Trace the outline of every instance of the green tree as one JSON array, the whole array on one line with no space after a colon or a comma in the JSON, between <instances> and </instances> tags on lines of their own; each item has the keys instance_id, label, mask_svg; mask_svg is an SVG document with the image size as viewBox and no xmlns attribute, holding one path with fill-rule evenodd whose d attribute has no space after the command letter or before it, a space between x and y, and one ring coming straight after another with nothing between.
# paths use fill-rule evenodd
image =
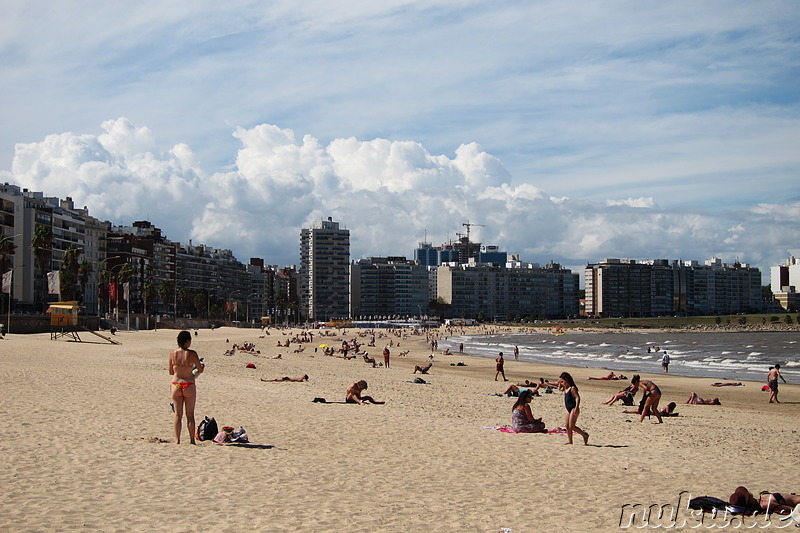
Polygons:
<instances>
[{"instance_id":1,"label":"green tree","mask_svg":"<svg viewBox=\"0 0 800 533\"><path fill-rule=\"evenodd\" d=\"M36 267L40 273L44 289L40 293L42 297L41 303L43 308L47 298L47 281L46 277L47 273L51 267L52 257L52 249L54 237L51 226L41 225L37 225L31 243L33 250L34 260Z\"/></svg>"},{"instance_id":2,"label":"green tree","mask_svg":"<svg viewBox=\"0 0 800 533\"><path fill-rule=\"evenodd\" d=\"M200 316L208 312L208 295L206 291L202 289L197 289L194 293L192 299L194 306L198 316Z\"/></svg>"},{"instance_id":3,"label":"green tree","mask_svg":"<svg viewBox=\"0 0 800 533\"><path fill-rule=\"evenodd\" d=\"M88 283L90 276L94 271L92 264L85 259L82 259L79 265L78 272L78 284L80 288L81 296L81 301L83 301L86 290L86 286Z\"/></svg>"},{"instance_id":4,"label":"green tree","mask_svg":"<svg viewBox=\"0 0 800 533\"><path fill-rule=\"evenodd\" d=\"M148 314L148 304L154 300L156 296L156 289L152 279L148 279L144 284L142 288L143 308L144 314Z\"/></svg>"},{"instance_id":5,"label":"green tree","mask_svg":"<svg viewBox=\"0 0 800 533\"><path fill-rule=\"evenodd\" d=\"M71 301L76 300L76 288L80 266L79 261L79 257L84 253L82 249L72 244L64 252L61 256L59 278L61 297L62 301Z\"/></svg>"},{"instance_id":6,"label":"green tree","mask_svg":"<svg viewBox=\"0 0 800 533\"><path fill-rule=\"evenodd\" d=\"M185 315L188 309L192 306L193 300L193 290L187 287L182 287L178 292L178 301L180 302L183 315Z\"/></svg>"},{"instance_id":7,"label":"green tree","mask_svg":"<svg viewBox=\"0 0 800 533\"><path fill-rule=\"evenodd\" d=\"M786 314L784 320L785 324L790 325L793 323L792 317L788 314Z\"/></svg>"},{"instance_id":8,"label":"green tree","mask_svg":"<svg viewBox=\"0 0 800 533\"><path fill-rule=\"evenodd\" d=\"M158 287L158 293L162 303L165 309L169 309L169 305L173 300L175 287L175 283L171 280L162 280Z\"/></svg>"}]
</instances>

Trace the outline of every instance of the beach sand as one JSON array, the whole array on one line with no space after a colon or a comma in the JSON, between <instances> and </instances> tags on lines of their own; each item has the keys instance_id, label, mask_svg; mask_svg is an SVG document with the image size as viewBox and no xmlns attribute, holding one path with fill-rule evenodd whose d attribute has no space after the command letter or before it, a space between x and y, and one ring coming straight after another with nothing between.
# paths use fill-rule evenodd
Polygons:
<instances>
[{"instance_id":1,"label":"beach sand","mask_svg":"<svg viewBox=\"0 0 800 533\"><path fill-rule=\"evenodd\" d=\"M439 532L617 531L624 504L676 505L681 492L727 498L739 484L755 492L800 490L799 434L800 386L781 384L780 404L769 404L759 382L741 387L710 387L713 380L649 374L663 391L661 407L674 400L681 415L659 424L621 413L623 407L600 404L628 382L586 380L604 373L597 369L554 367L506 360L508 383L543 377L555 380L560 372L569 369L581 389L582 407L578 425L590 433L590 446L567 446L564 434L508 434L488 428L510 424L513 399L493 396L508 385L494 380L494 361L465 355L436 355L425 385L412 383L414 365L426 365L430 353L423 336L393 337L391 368L372 368L361 359L345 360L313 352L322 342L337 346L356 335L352 329L334 337L316 337L301 354L275 345L290 332L273 330L263 339L259 329L200 330L192 345L205 360L206 372L198 378L197 420L213 415L220 425L244 426L251 440L248 446L189 445L185 427L182 445L174 445L167 355L176 345L177 330L119 332L119 347L85 332L81 342L50 340L49 335L11 335L0 342L0 414L5 426L0 437L0 531L260 531ZM534 397L531 408L552 430L565 424L562 393ZM388 403L368 406L312 403L315 396L341 403L347 385L362 378L370 383L367 393ZM222 355L227 347L245 341L255 342L262 355ZM721 399L722 406L682 405L691 391ZM308 383L264 383L259 378L310 375ZM378 347L367 349L376 360L389 338L378 338ZM281 352L283 359L266 359Z\"/></svg>"}]
</instances>

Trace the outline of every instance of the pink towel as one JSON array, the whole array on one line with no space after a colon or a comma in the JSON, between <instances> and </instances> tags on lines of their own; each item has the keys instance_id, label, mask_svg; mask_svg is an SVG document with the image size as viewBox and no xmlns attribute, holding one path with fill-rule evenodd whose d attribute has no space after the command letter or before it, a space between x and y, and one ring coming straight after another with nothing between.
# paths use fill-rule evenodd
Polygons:
<instances>
[{"instance_id":1,"label":"pink towel","mask_svg":"<svg viewBox=\"0 0 800 533\"><path fill-rule=\"evenodd\" d=\"M516 431L509 427L500 427L496 430L506 433L530 433L528 432L520 432ZM566 430L557 429L555 430L549 430L545 433L552 434L566 434Z\"/></svg>"}]
</instances>

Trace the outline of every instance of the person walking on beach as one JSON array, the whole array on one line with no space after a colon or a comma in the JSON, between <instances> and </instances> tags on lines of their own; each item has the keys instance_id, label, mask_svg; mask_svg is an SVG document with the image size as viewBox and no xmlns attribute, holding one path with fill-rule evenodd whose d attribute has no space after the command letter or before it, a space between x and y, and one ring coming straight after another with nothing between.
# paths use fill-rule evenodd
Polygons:
<instances>
[{"instance_id":1,"label":"person walking on beach","mask_svg":"<svg viewBox=\"0 0 800 533\"><path fill-rule=\"evenodd\" d=\"M505 377L504 370L504 361L503 352L499 352L499 354L496 360L496 372L495 381L497 381L499 375L502 375L504 382L509 380Z\"/></svg>"},{"instance_id":2,"label":"person walking on beach","mask_svg":"<svg viewBox=\"0 0 800 533\"><path fill-rule=\"evenodd\" d=\"M178 349L171 351L169 357L169 375L174 376L171 385L171 393L173 408L175 413L174 422L174 428L176 444L180 444L180 439L182 428L182 419L185 408L188 429L191 444L195 444L195 420L194 415L196 399L195 371L198 375L204 371L204 365L200 360L196 351L190 349L192 338L190 331L181 331L177 337Z\"/></svg>"},{"instance_id":3,"label":"person walking on beach","mask_svg":"<svg viewBox=\"0 0 800 533\"><path fill-rule=\"evenodd\" d=\"M775 363L774 367L770 368L767 378L767 381L770 388L770 392L769 403L780 403L778 400L778 379L782 379L784 383L787 383L780 372L780 364Z\"/></svg>"},{"instance_id":4,"label":"person walking on beach","mask_svg":"<svg viewBox=\"0 0 800 533\"><path fill-rule=\"evenodd\" d=\"M589 433L584 431L575 424L580 413L580 396L576 385L571 375L564 371L559 378L559 389L565 392L564 397L565 407L567 411L565 422L568 440L566 444L573 444L573 433L578 433L584 438L584 446L588 444Z\"/></svg>"},{"instance_id":5,"label":"person walking on beach","mask_svg":"<svg viewBox=\"0 0 800 533\"><path fill-rule=\"evenodd\" d=\"M516 361L520 360L519 359L519 350L518 346L515 345L514 350L514 356Z\"/></svg>"},{"instance_id":6,"label":"person walking on beach","mask_svg":"<svg viewBox=\"0 0 800 533\"><path fill-rule=\"evenodd\" d=\"M389 345L386 345L383 350L384 364L385 368L389 368L390 366L390 354Z\"/></svg>"},{"instance_id":7,"label":"person walking on beach","mask_svg":"<svg viewBox=\"0 0 800 533\"><path fill-rule=\"evenodd\" d=\"M670 361L670 358L666 351L664 351L661 361L662 366L663 370L664 373L668 373L668 369Z\"/></svg>"}]
</instances>

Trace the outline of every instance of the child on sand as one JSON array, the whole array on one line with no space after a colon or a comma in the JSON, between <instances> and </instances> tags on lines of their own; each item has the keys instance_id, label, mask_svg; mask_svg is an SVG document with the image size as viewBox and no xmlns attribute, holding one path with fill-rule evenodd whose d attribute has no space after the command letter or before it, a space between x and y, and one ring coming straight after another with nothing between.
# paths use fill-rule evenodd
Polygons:
<instances>
[{"instance_id":1,"label":"child on sand","mask_svg":"<svg viewBox=\"0 0 800 533\"><path fill-rule=\"evenodd\" d=\"M580 396L576 385L571 375L564 371L560 376L559 381L559 389L565 392L564 399L567 412L566 417L566 427L568 442L565 444L573 444L573 433L578 433L583 437L585 446L588 442L589 434L581 429L575 424L580 413Z\"/></svg>"}]
</instances>

